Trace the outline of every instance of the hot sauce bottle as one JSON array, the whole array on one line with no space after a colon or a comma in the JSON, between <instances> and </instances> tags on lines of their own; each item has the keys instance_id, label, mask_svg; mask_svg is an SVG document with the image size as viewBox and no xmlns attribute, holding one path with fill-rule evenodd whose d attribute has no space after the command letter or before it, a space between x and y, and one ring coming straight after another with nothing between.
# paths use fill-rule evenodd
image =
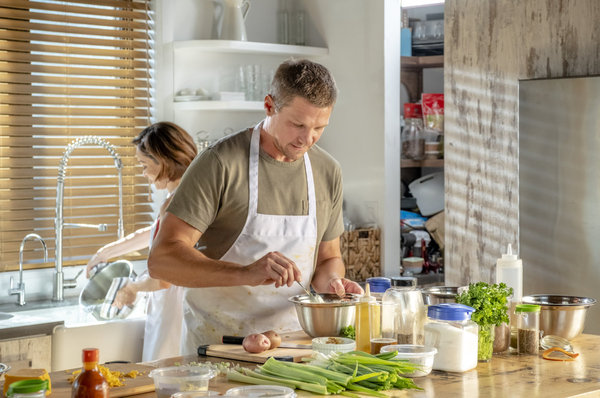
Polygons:
<instances>
[{"instance_id":1,"label":"hot sauce bottle","mask_svg":"<svg viewBox=\"0 0 600 398\"><path fill-rule=\"evenodd\" d=\"M98 348L86 348L82 349L83 365L81 373L78 375L73 384L72 393L72 398L105 398L109 397L109 386L106 380L98 368L99 352Z\"/></svg>"}]
</instances>

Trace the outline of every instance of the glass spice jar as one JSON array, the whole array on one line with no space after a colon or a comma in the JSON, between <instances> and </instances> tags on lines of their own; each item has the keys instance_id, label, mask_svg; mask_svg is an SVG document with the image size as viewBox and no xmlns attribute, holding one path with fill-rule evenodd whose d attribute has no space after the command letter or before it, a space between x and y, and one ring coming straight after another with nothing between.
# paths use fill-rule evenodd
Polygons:
<instances>
[{"instance_id":1,"label":"glass spice jar","mask_svg":"<svg viewBox=\"0 0 600 398\"><path fill-rule=\"evenodd\" d=\"M520 304L516 306L515 311L517 319L517 350L519 354L537 354L539 349L539 329L540 307L539 305L529 304Z\"/></svg>"}]
</instances>

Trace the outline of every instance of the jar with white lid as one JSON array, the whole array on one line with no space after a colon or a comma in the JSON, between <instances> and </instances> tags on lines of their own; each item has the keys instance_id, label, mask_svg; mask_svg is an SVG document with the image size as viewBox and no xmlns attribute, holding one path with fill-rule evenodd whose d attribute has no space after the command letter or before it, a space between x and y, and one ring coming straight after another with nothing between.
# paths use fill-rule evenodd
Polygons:
<instances>
[{"instance_id":1,"label":"jar with white lid","mask_svg":"<svg viewBox=\"0 0 600 398\"><path fill-rule=\"evenodd\" d=\"M384 304L389 303L395 304L395 309L394 330L397 337L398 344L408 344L423 345L424 339L424 326L426 318L425 308L421 291L417 290L412 287L400 286L392 286L383 294L382 301Z\"/></svg>"},{"instance_id":2,"label":"jar with white lid","mask_svg":"<svg viewBox=\"0 0 600 398\"><path fill-rule=\"evenodd\" d=\"M442 303L428 307L428 318L424 328L425 338L425 345L435 347L438 351L434 359L433 369L452 372L464 372L476 368L478 361L478 325L471 320L471 315L475 310L471 307L465 305L453 303Z\"/></svg>"}]
</instances>

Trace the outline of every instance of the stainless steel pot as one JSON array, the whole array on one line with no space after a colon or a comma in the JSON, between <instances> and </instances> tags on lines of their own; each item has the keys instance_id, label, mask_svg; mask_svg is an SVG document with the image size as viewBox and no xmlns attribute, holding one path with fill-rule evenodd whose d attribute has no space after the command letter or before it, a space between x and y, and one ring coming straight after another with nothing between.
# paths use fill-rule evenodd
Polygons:
<instances>
[{"instance_id":1,"label":"stainless steel pot","mask_svg":"<svg viewBox=\"0 0 600 398\"><path fill-rule=\"evenodd\" d=\"M426 288L422 290L423 300L425 305L433 305L443 303L456 303L456 296L457 296L459 287L445 286L433 286L435 287Z\"/></svg>"},{"instance_id":2,"label":"stainless steel pot","mask_svg":"<svg viewBox=\"0 0 600 398\"><path fill-rule=\"evenodd\" d=\"M523 297L522 302L528 304L536 304L541 306L540 319L540 330L542 330L544 335L554 335L563 337L570 340L580 335L584 329L586 312L588 308L596 303L596 299L585 297L556 295L538 294Z\"/></svg>"},{"instance_id":3,"label":"stainless steel pot","mask_svg":"<svg viewBox=\"0 0 600 398\"><path fill-rule=\"evenodd\" d=\"M79 302L81 307L87 312L91 313L95 318L99 320L122 319L129 315L133 308L126 306L120 309L111 306L117 291L136 276L133 270L133 265L128 260L119 260L100 268L91 276L86 285L80 293ZM117 283L113 283L116 279Z\"/></svg>"},{"instance_id":4,"label":"stainless steel pot","mask_svg":"<svg viewBox=\"0 0 600 398\"><path fill-rule=\"evenodd\" d=\"M354 325L355 317L355 305L360 296L348 293L342 299L336 294L321 294L321 298L325 301L321 303L313 302L307 294L290 297L288 300L294 303L300 325L305 332L312 337L330 337L339 336L342 328L350 325Z\"/></svg>"}]
</instances>

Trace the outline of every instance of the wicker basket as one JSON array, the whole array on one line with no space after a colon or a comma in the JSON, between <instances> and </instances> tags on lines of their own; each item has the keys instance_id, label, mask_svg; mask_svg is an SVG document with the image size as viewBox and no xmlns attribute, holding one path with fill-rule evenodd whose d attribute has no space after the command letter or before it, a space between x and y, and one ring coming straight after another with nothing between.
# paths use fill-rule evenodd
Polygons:
<instances>
[{"instance_id":1,"label":"wicker basket","mask_svg":"<svg viewBox=\"0 0 600 398\"><path fill-rule=\"evenodd\" d=\"M346 278L355 281L365 281L367 278L381 275L380 255L380 230L373 228L367 228L365 229L358 229L351 231L345 231L340 238L340 245L342 254L342 258L346 267Z\"/></svg>"}]
</instances>

